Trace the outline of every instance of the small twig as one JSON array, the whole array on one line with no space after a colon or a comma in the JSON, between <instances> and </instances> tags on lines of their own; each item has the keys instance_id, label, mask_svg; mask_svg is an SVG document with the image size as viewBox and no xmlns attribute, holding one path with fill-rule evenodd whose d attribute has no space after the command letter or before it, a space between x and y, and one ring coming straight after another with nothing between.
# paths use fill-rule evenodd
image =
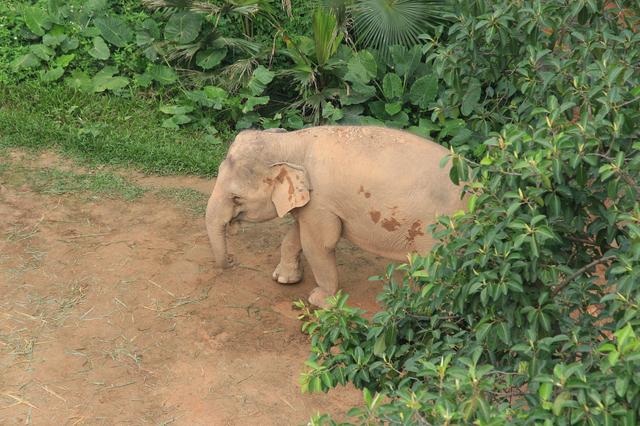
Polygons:
<instances>
[{"instance_id":1,"label":"small twig","mask_svg":"<svg viewBox=\"0 0 640 426\"><path fill-rule=\"evenodd\" d=\"M241 268L254 271L259 272L264 274L265 272L261 270L247 265L241 264L237 263L239 264L234 265L236 266L240 268Z\"/></svg>"},{"instance_id":2,"label":"small twig","mask_svg":"<svg viewBox=\"0 0 640 426\"><path fill-rule=\"evenodd\" d=\"M175 295L171 292L167 290L152 280L148 279L148 283L149 281L151 284L164 291L168 294L173 297L175 297Z\"/></svg>"},{"instance_id":3,"label":"small twig","mask_svg":"<svg viewBox=\"0 0 640 426\"><path fill-rule=\"evenodd\" d=\"M618 256L612 255L610 256L605 256L599 259L595 260L590 263L579 269L556 286L552 293L552 297L554 297L567 285L576 278L581 275L586 271L591 268L599 264L607 262L616 258Z\"/></svg>"},{"instance_id":4,"label":"small twig","mask_svg":"<svg viewBox=\"0 0 640 426\"><path fill-rule=\"evenodd\" d=\"M92 307L78 318L81 320L83 320L95 307L96 306L92 306Z\"/></svg>"},{"instance_id":5,"label":"small twig","mask_svg":"<svg viewBox=\"0 0 640 426\"><path fill-rule=\"evenodd\" d=\"M85 234L67 237L66 240L78 239L81 238L94 237L105 236L110 234L110 232L108 233L101 233L89 234Z\"/></svg>"},{"instance_id":6,"label":"small twig","mask_svg":"<svg viewBox=\"0 0 640 426\"><path fill-rule=\"evenodd\" d=\"M236 382L236 386L237 385L251 378L252 376L253 378L253 375L249 375L249 376L245 378L240 380L241 381Z\"/></svg>"},{"instance_id":7,"label":"small twig","mask_svg":"<svg viewBox=\"0 0 640 426\"><path fill-rule=\"evenodd\" d=\"M46 391L52 395L56 397L66 403L67 401L67 400L58 394L51 390L46 386L41 384L41 387Z\"/></svg>"},{"instance_id":8,"label":"small twig","mask_svg":"<svg viewBox=\"0 0 640 426\"><path fill-rule=\"evenodd\" d=\"M24 404L32 408L37 409L39 409L37 407L28 401L18 397L9 393L2 394L14 400L18 403Z\"/></svg>"},{"instance_id":9,"label":"small twig","mask_svg":"<svg viewBox=\"0 0 640 426\"><path fill-rule=\"evenodd\" d=\"M616 106L619 108L623 107L627 105L635 102L640 100L640 96L634 98L622 103L622 104Z\"/></svg>"},{"instance_id":10,"label":"small twig","mask_svg":"<svg viewBox=\"0 0 640 426\"><path fill-rule=\"evenodd\" d=\"M85 418L83 415L82 417L78 417L80 418L75 422L74 422L72 426L74 426L81 422L85 420ZM74 418L73 416L72 418Z\"/></svg>"},{"instance_id":11,"label":"small twig","mask_svg":"<svg viewBox=\"0 0 640 426\"><path fill-rule=\"evenodd\" d=\"M123 384L113 385L112 385L107 388L108 390L111 389L119 388L128 386L136 383L136 381L131 381Z\"/></svg>"},{"instance_id":12,"label":"small twig","mask_svg":"<svg viewBox=\"0 0 640 426\"><path fill-rule=\"evenodd\" d=\"M294 406L287 401L287 400L280 396L279 398L292 409L295 411L297 411Z\"/></svg>"}]
</instances>

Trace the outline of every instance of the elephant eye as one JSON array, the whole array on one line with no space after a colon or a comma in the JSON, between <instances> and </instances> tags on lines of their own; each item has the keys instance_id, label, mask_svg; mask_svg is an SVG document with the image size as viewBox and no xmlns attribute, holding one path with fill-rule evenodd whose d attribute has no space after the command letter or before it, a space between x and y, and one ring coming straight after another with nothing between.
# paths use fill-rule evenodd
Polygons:
<instances>
[{"instance_id":1,"label":"elephant eye","mask_svg":"<svg viewBox=\"0 0 640 426\"><path fill-rule=\"evenodd\" d=\"M232 196L231 201L232 199L233 204L237 206L241 204L241 197L237 196Z\"/></svg>"}]
</instances>

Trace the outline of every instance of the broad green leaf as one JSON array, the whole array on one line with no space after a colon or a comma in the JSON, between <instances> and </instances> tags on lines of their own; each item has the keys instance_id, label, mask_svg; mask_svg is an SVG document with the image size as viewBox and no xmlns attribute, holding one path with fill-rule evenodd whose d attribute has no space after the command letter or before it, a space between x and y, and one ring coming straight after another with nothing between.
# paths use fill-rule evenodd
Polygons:
<instances>
[{"instance_id":1,"label":"broad green leaf","mask_svg":"<svg viewBox=\"0 0 640 426\"><path fill-rule=\"evenodd\" d=\"M273 80L275 75L276 74L261 65L255 69L249 82L247 86L253 96L257 96L263 93L269 83Z\"/></svg>"},{"instance_id":2,"label":"broad green leaf","mask_svg":"<svg viewBox=\"0 0 640 426\"><path fill-rule=\"evenodd\" d=\"M146 73L149 77L163 85L172 84L178 80L178 76L174 70L167 65L157 64L151 64Z\"/></svg>"},{"instance_id":3,"label":"broad green leaf","mask_svg":"<svg viewBox=\"0 0 640 426\"><path fill-rule=\"evenodd\" d=\"M349 94L344 96L340 98L342 106L355 105L360 104L368 100L372 97L376 95L376 89L374 86L368 85L359 82L355 82L351 85L351 89Z\"/></svg>"},{"instance_id":4,"label":"broad green leaf","mask_svg":"<svg viewBox=\"0 0 640 426\"><path fill-rule=\"evenodd\" d=\"M543 401L548 401L550 398L552 393L553 387L552 383L548 383L546 382L541 384L538 393L540 397Z\"/></svg>"},{"instance_id":5,"label":"broad green leaf","mask_svg":"<svg viewBox=\"0 0 640 426\"><path fill-rule=\"evenodd\" d=\"M618 330L614 333L618 341L618 346L619 348L623 346L627 339L631 338L630 337L634 338L635 334L631 325L627 323L624 327Z\"/></svg>"},{"instance_id":6,"label":"broad green leaf","mask_svg":"<svg viewBox=\"0 0 640 426\"><path fill-rule=\"evenodd\" d=\"M146 31L140 31L136 33L136 41L135 41L137 46L142 47L147 46L154 42L154 38Z\"/></svg>"},{"instance_id":7,"label":"broad green leaf","mask_svg":"<svg viewBox=\"0 0 640 426\"><path fill-rule=\"evenodd\" d=\"M31 6L29 7L25 7L22 12L25 23L31 32L39 36L44 36L46 30L48 30L51 26L51 21L50 17L47 12L43 10L37 6Z\"/></svg>"},{"instance_id":8,"label":"broad green leaf","mask_svg":"<svg viewBox=\"0 0 640 426\"><path fill-rule=\"evenodd\" d=\"M364 50L354 54L349 60L347 64L347 73L344 78L347 80L356 83L366 84L377 76L377 64L373 55L368 50Z\"/></svg>"},{"instance_id":9,"label":"broad green leaf","mask_svg":"<svg viewBox=\"0 0 640 426\"><path fill-rule=\"evenodd\" d=\"M95 25L99 30L104 40L118 47L125 47L133 38L133 32L127 23L120 18L107 16L108 17L100 17L95 20Z\"/></svg>"},{"instance_id":10,"label":"broad green leaf","mask_svg":"<svg viewBox=\"0 0 640 426\"><path fill-rule=\"evenodd\" d=\"M236 123L236 129L239 130L251 128L253 124L257 122L259 118L258 114L254 112L250 112L241 116Z\"/></svg>"},{"instance_id":11,"label":"broad green leaf","mask_svg":"<svg viewBox=\"0 0 640 426\"><path fill-rule=\"evenodd\" d=\"M142 74L136 74L134 77L134 82L137 86L146 88L151 86L152 82L153 84L153 78L146 72Z\"/></svg>"},{"instance_id":12,"label":"broad green leaf","mask_svg":"<svg viewBox=\"0 0 640 426\"><path fill-rule=\"evenodd\" d=\"M398 75L393 73L389 73L384 76L383 82L383 93L387 100L393 100L402 96L403 92L402 81Z\"/></svg>"},{"instance_id":13,"label":"broad green leaf","mask_svg":"<svg viewBox=\"0 0 640 426\"><path fill-rule=\"evenodd\" d=\"M61 67L57 67L49 70L41 74L41 80L45 82L50 82L55 81L61 78L64 73L65 69Z\"/></svg>"},{"instance_id":14,"label":"broad green leaf","mask_svg":"<svg viewBox=\"0 0 640 426\"><path fill-rule=\"evenodd\" d=\"M178 129L180 125L188 123L192 121L191 117L187 115L183 115L179 114L180 115L175 115L167 119L163 120L162 125L163 128Z\"/></svg>"},{"instance_id":15,"label":"broad green leaf","mask_svg":"<svg viewBox=\"0 0 640 426\"><path fill-rule=\"evenodd\" d=\"M220 64L220 63L224 58L227 54L227 48L221 49L211 49L203 51L198 52L196 57L196 61L197 65L206 70L210 69Z\"/></svg>"},{"instance_id":16,"label":"broad green leaf","mask_svg":"<svg viewBox=\"0 0 640 426\"><path fill-rule=\"evenodd\" d=\"M567 391L562 391L556 398L553 404L553 406L552 411L555 416L560 416L562 413L563 409L571 399L571 394Z\"/></svg>"},{"instance_id":17,"label":"broad green leaf","mask_svg":"<svg viewBox=\"0 0 640 426\"><path fill-rule=\"evenodd\" d=\"M398 75L402 76L404 78L411 76L417 68L422 57L422 46L418 44L407 50L405 46L395 45L388 48L392 59L392 65Z\"/></svg>"},{"instance_id":18,"label":"broad green leaf","mask_svg":"<svg viewBox=\"0 0 640 426\"><path fill-rule=\"evenodd\" d=\"M335 107L330 103L328 102L323 104L322 111L322 117L328 119L328 121L334 123L338 121L344 117L344 115L341 109Z\"/></svg>"},{"instance_id":19,"label":"broad green leaf","mask_svg":"<svg viewBox=\"0 0 640 426\"><path fill-rule=\"evenodd\" d=\"M152 42L161 38L161 33L160 28L157 22L150 18L145 20L142 24L142 29L139 29L136 34L136 44L141 47L152 43Z\"/></svg>"},{"instance_id":20,"label":"broad green leaf","mask_svg":"<svg viewBox=\"0 0 640 426\"><path fill-rule=\"evenodd\" d=\"M165 39L181 44L185 44L193 42L197 37L200 32L202 26L203 20L201 15L193 12L186 11L182 11L173 14L169 19L164 30Z\"/></svg>"},{"instance_id":21,"label":"broad green leaf","mask_svg":"<svg viewBox=\"0 0 640 426\"><path fill-rule=\"evenodd\" d=\"M373 348L373 352L376 356L381 357L384 355L386 348L386 341L385 334L383 333L376 338L375 343Z\"/></svg>"},{"instance_id":22,"label":"broad green leaf","mask_svg":"<svg viewBox=\"0 0 640 426\"><path fill-rule=\"evenodd\" d=\"M74 37L67 37L61 44L60 46L63 52L69 52L74 50L78 48L79 46L79 42L78 38Z\"/></svg>"},{"instance_id":23,"label":"broad green leaf","mask_svg":"<svg viewBox=\"0 0 640 426\"><path fill-rule=\"evenodd\" d=\"M92 12L97 12L106 10L108 6L108 0L86 0L84 3L84 7L88 10Z\"/></svg>"},{"instance_id":24,"label":"broad green leaf","mask_svg":"<svg viewBox=\"0 0 640 426\"><path fill-rule=\"evenodd\" d=\"M472 194L469 198L467 204L467 211L468 209L469 213L473 213L474 212L477 201L477 197L478 198L476 194Z\"/></svg>"},{"instance_id":25,"label":"broad green leaf","mask_svg":"<svg viewBox=\"0 0 640 426\"><path fill-rule=\"evenodd\" d=\"M30 51L39 58L45 61L49 61L55 54L55 50L43 44L36 44L30 46Z\"/></svg>"},{"instance_id":26,"label":"broad green leaf","mask_svg":"<svg viewBox=\"0 0 640 426\"><path fill-rule=\"evenodd\" d=\"M71 74L71 76L65 79L65 83L70 87L77 90L84 92L88 92L93 90L93 84L91 79L84 71L74 70Z\"/></svg>"},{"instance_id":27,"label":"broad green leaf","mask_svg":"<svg viewBox=\"0 0 640 426\"><path fill-rule=\"evenodd\" d=\"M617 395L621 397L624 397L627 392L629 385L630 381L630 377L628 376L618 376L615 382L615 390Z\"/></svg>"},{"instance_id":28,"label":"broad green leaf","mask_svg":"<svg viewBox=\"0 0 640 426\"><path fill-rule=\"evenodd\" d=\"M62 44L68 38L67 35L63 34L57 35L49 34L45 34L43 38L43 44L44 44L50 47L54 47L54 48Z\"/></svg>"},{"instance_id":29,"label":"broad green leaf","mask_svg":"<svg viewBox=\"0 0 640 426\"><path fill-rule=\"evenodd\" d=\"M13 60L10 65L14 71L18 71L24 69L32 68L36 67L40 65L40 60L37 56L32 53L28 53Z\"/></svg>"},{"instance_id":30,"label":"broad green leaf","mask_svg":"<svg viewBox=\"0 0 640 426\"><path fill-rule=\"evenodd\" d=\"M473 79L462 99L461 109L461 113L466 116L470 115L474 111L477 106L480 99L481 93L481 88L480 83L477 79Z\"/></svg>"},{"instance_id":31,"label":"broad green leaf","mask_svg":"<svg viewBox=\"0 0 640 426\"><path fill-rule=\"evenodd\" d=\"M228 92L221 88L216 86L206 86L203 90L206 95L208 99L212 101L213 105L212 105L214 109L222 109L229 96Z\"/></svg>"},{"instance_id":32,"label":"broad green leaf","mask_svg":"<svg viewBox=\"0 0 640 426\"><path fill-rule=\"evenodd\" d=\"M116 67L110 66L105 67L93 77L92 82L93 91L98 93L108 90L114 91L119 90L129 85L129 79L125 77L114 76L118 71Z\"/></svg>"},{"instance_id":33,"label":"broad green leaf","mask_svg":"<svg viewBox=\"0 0 640 426\"><path fill-rule=\"evenodd\" d=\"M438 91L438 78L434 75L426 75L416 80L411 87L409 95L411 102L422 109L427 109L429 103L435 99Z\"/></svg>"},{"instance_id":34,"label":"broad green leaf","mask_svg":"<svg viewBox=\"0 0 640 426\"><path fill-rule=\"evenodd\" d=\"M511 333L507 322L502 322L498 324L497 329L497 333L498 337L505 345L509 345L511 342Z\"/></svg>"},{"instance_id":35,"label":"broad green leaf","mask_svg":"<svg viewBox=\"0 0 640 426\"><path fill-rule=\"evenodd\" d=\"M160 111L166 114L177 115L185 115L193 111L193 107L185 105L165 105L160 107Z\"/></svg>"},{"instance_id":36,"label":"broad green leaf","mask_svg":"<svg viewBox=\"0 0 640 426\"><path fill-rule=\"evenodd\" d=\"M76 54L69 54L65 55L62 55L57 57L54 62L59 67L66 68L75 58Z\"/></svg>"},{"instance_id":37,"label":"broad green leaf","mask_svg":"<svg viewBox=\"0 0 640 426\"><path fill-rule=\"evenodd\" d=\"M300 129L304 127L304 122L301 116L297 114L290 114L286 116L285 123L284 123L287 128L292 129Z\"/></svg>"},{"instance_id":38,"label":"broad green leaf","mask_svg":"<svg viewBox=\"0 0 640 426\"><path fill-rule=\"evenodd\" d=\"M384 106L385 112L391 116L392 116L402 111L403 102L394 102L392 103L386 103Z\"/></svg>"},{"instance_id":39,"label":"broad green leaf","mask_svg":"<svg viewBox=\"0 0 640 426\"><path fill-rule=\"evenodd\" d=\"M250 96L252 97L248 97L241 111L245 114L254 110L255 106L262 105L266 105L269 101L269 96L256 97Z\"/></svg>"},{"instance_id":40,"label":"broad green leaf","mask_svg":"<svg viewBox=\"0 0 640 426\"><path fill-rule=\"evenodd\" d=\"M427 139L431 139L431 134L432 132L440 130L440 127L429 119L423 118L419 118L419 126L412 126L408 128L409 131L423 137ZM439 166L443 168L443 165Z\"/></svg>"},{"instance_id":41,"label":"broad green leaf","mask_svg":"<svg viewBox=\"0 0 640 426\"><path fill-rule=\"evenodd\" d=\"M97 59L102 60L107 60L110 56L110 50L104 40L100 37L95 37L93 40L93 46L88 52L91 56Z\"/></svg>"}]
</instances>

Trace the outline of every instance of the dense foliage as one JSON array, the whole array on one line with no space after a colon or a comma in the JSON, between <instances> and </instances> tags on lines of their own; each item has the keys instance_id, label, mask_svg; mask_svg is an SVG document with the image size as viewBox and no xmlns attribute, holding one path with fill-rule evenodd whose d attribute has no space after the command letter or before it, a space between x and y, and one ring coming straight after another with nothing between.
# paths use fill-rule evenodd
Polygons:
<instances>
[{"instance_id":1,"label":"dense foliage","mask_svg":"<svg viewBox=\"0 0 640 426\"><path fill-rule=\"evenodd\" d=\"M210 134L212 143L220 143L224 133L255 126L295 129L318 123L373 124L404 128L451 147L452 179L467 185L467 211L440 220L432 230L441 241L427 257L412 256L406 265L391 266L380 279L387 283L379 299L385 308L371 319L346 304L346 295L336 296L332 309L306 313L305 331L311 335L312 351L302 382L303 391L325 391L347 382L363 389L366 405L351 412L358 424L636 424L640 422L640 164L640 8L634 0L577 0L327 1L323 2L238 0L218 1L49 0L0 4L0 81L9 84L36 79L47 85L64 84L80 92L126 97L152 93L162 99L163 128L198 127ZM317 416L312 424L334 424L328 416Z\"/></svg>"},{"instance_id":2,"label":"dense foliage","mask_svg":"<svg viewBox=\"0 0 640 426\"><path fill-rule=\"evenodd\" d=\"M438 38L425 46L427 75L438 79L437 95L424 104L434 117L463 117L469 139L454 142L452 179L467 181L470 194L467 211L443 220L433 229L441 242L428 257L412 257L406 265L389 269L383 278L388 283L380 297L385 308L370 320L345 304L346 296L335 297L333 309L309 313L305 329L312 337L312 354L301 386L314 392L349 382L365 390L365 406L352 412L358 423L373 424L637 424L640 420L640 193L640 22L634 2L534 1L460 1L456 22ZM314 424L334 423L326 417L318 417Z\"/></svg>"},{"instance_id":3,"label":"dense foliage","mask_svg":"<svg viewBox=\"0 0 640 426\"><path fill-rule=\"evenodd\" d=\"M313 7L307 2L290 2L293 18L281 18L280 2L263 0L206 2L157 0L79 1L40 0L33 5L15 2L5 7L0 40L8 47L0 52L10 64L9 72L0 65L0 80L22 80L36 77L44 83L61 82L79 91L131 96L135 91L153 90L162 93L166 102L160 109L167 117L161 125L170 129L185 125L200 126L215 135L220 130L249 128L255 126L297 129L307 124L330 123L385 123L390 126L411 128L423 134L441 129L453 136L465 124L442 117L438 126L419 119L436 95L437 77L427 74L421 46L412 45L419 33L447 20L442 1L423 2L414 0L401 2L401 6L387 10L384 21L371 23L366 17L383 7L384 1L361 1L331 8ZM366 47L368 39L405 41L405 45L384 46L383 51L356 49L354 42ZM407 21L420 23L407 26L412 30L406 35L397 35L393 28L401 28Z\"/></svg>"}]
</instances>

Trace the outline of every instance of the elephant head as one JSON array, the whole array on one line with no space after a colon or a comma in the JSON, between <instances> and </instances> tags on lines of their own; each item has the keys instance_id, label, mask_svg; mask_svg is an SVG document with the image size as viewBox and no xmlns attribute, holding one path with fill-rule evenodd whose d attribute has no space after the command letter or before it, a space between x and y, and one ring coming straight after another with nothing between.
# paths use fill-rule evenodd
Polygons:
<instances>
[{"instance_id":1,"label":"elephant head","mask_svg":"<svg viewBox=\"0 0 640 426\"><path fill-rule=\"evenodd\" d=\"M228 225L241 221L254 222L262 222L283 216L293 209L304 206L310 199L309 180L303 163L304 155L304 147L296 141L288 139L284 133L252 130L240 132L232 144L225 159L220 166L217 180L208 204L206 214L206 226L216 265L223 268L231 266L232 261L227 252L226 238Z\"/></svg>"}]
</instances>

